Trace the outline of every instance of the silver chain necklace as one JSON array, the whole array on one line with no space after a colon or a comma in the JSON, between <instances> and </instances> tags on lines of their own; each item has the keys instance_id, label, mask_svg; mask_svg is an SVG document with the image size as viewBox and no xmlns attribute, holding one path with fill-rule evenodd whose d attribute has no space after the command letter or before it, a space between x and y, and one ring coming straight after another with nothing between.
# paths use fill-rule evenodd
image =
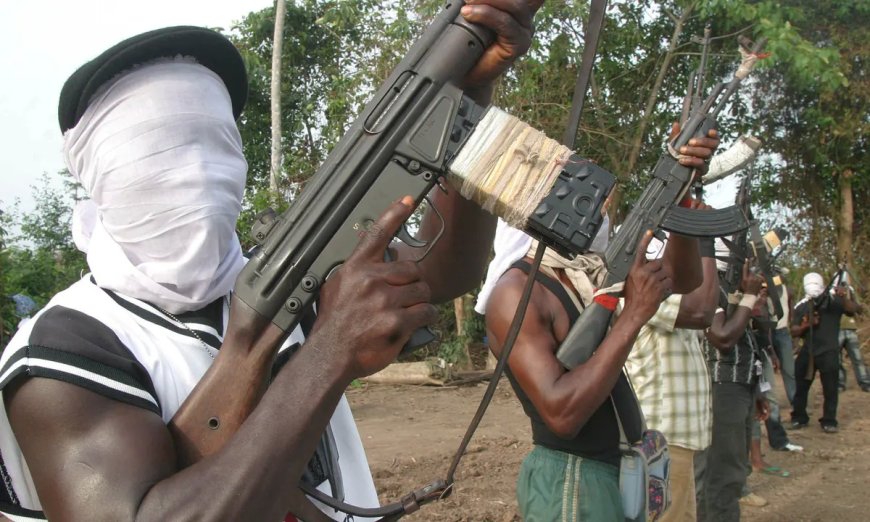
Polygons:
<instances>
[{"instance_id":1,"label":"silver chain necklace","mask_svg":"<svg viewBox=\"0 0 870 522\"><path fill-rule=\"evenodd\" d=\"M213 348L208 345L200 336L196 331L189 327L186 323L164 309L156 305L152 305L164 314L172 319L179 324L188 331L199 341L202 346L204 350L209 356L213 361L215 357L212 352Z\"/></svg>"}]
</instances>

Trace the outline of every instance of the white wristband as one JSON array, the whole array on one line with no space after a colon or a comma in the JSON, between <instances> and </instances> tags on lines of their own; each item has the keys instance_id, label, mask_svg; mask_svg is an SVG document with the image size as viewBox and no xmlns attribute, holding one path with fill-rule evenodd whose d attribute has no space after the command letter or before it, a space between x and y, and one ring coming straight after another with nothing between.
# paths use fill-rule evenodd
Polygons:
<instances>
[{"instance_id":1,"label":"white wristband","mask_svg":"<svg viewBox=\"0 0 870 522\"><path fill-rule=\"evenodd\" d=\"M728 304L733 304L735 305L739 303L741 298L742 294L735 292L736 293L732 293L728 294L727 298Z\"/></svg>"},{"instance_id":2,"label":"white wristband","mask_svg":"<svg viewBox=\"0 0 870 522\"><path fill-rule=\"evenodd\" d=\"M753 309L759 296L755 295L749 294L744 294L739 303L738 306L742 307L746 307L750 309Z\"/></svg>"}]
</instances>

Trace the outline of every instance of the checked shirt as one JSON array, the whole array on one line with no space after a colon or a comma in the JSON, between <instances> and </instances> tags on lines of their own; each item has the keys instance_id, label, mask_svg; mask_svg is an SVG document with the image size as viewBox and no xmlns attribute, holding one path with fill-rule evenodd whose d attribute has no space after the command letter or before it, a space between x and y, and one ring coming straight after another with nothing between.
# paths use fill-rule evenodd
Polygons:
<instances>
[{"instance_id":1,"label":"checked shirt","mask_svg":"<svg viewBox=\"0 0 870 522\"><path fill-rule=\"evenodd\" d=\"M675 328L682 295L674 294L664 301L649 322L642 327L626 362L625 367L638 398L648 427L662 432L670 444L697 451L710 446L712 422L711 407L711 385L706 363L700 342L700 331Z\"/></svg>"}]
</instances>

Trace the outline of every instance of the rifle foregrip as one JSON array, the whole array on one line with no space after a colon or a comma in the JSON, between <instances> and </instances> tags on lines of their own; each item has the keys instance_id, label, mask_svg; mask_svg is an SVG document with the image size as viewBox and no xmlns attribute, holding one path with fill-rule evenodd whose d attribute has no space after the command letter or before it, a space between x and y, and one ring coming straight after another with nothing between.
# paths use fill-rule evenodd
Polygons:
<instances>
[{"instance_id":1,"label":"rifle foregrip","mask_svg":"<svg viewBox=\"0 0 870 522\"><path fill-rule=\"evenodd\" d=\"M572 327L556 352L556 357L566 369L572 369L587 361L593 354L605 337L612 317L612 311L597 303L593 302L586 307Z\"/></svg>"},{"instance_id":2,"label":"rifle foregrip","mask_svg":"<svg viewBox=\"0 0 870 522\"><path fill-rule=\"evenodd\" d=\"M661 224L661 228L678 234L695 237L719 237L728 236L747 229L751 225L741 210L735 205L720 209L699 210L673 206L667 213Z\"/></svg>"}]
</instances>

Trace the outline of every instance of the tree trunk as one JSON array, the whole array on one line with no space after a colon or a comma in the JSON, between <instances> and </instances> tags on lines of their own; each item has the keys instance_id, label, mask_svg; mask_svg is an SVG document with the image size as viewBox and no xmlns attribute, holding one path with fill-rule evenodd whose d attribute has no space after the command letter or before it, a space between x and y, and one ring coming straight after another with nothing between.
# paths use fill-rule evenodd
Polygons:
<instances>
[{"instance_id":1,"label":"tree trunk","mask_svg":"<svg viewBox=\"0 0 870 522\"><path fill-rule=\"evenodd\" d=\"M278 198L278 178L281 170L282 158L281 138L282 134L281 123L281 65L284 24L286 7L285 0L276 0L275 11L275 19L273 43L271 87L271 156L270 185L271 197Z\"/></svg>"},{"instance_id":2,"label":"tree trunk","mask_svg":"<svg viewBox=\"0 0 870 522\"><path fill-rule=\"evenodd\" d=\"M852 268L852 263L853 221L854 223L852 184L852 178L854 174L851 169L846 169L839 175L840 205L838 235L838 261L846 263L848 267Z\"/></svg>"},{"instance_id":3,"label":"tree trunk","mask_svg":"<svg viewBox=\"0 0 870 522\"><path fill-rule=\"evenodd\" d=\"M651 90L648 95L643 113L637 125L637 131L632 141L628 157L620 177L632 175L638 160L646 131L654 111L662 84L672 61L685 25L694 9L695 3L690 3L683 11L679 17L675 19L675 25L669 45ZM611 199L611 217L613 221L616 217L622 197L620 187L617 186ZM619 181L625 181L624 177Z\"/></svg>"},{"instance_id":4,"label":"tree trunk","mask_svg":"<svg viewBox=\"0 0 870 522\"><path fill-rule=\"evenodd\" d=\"M473 365L472 364L469 347L469 340L465 336L466 309L465 305L467 296L464 295L454 299L454 310L456 326L456 337L462 341L463 351L463 356L464 360L461 366L470 367Z\"/></svg>"}]
</instances>

